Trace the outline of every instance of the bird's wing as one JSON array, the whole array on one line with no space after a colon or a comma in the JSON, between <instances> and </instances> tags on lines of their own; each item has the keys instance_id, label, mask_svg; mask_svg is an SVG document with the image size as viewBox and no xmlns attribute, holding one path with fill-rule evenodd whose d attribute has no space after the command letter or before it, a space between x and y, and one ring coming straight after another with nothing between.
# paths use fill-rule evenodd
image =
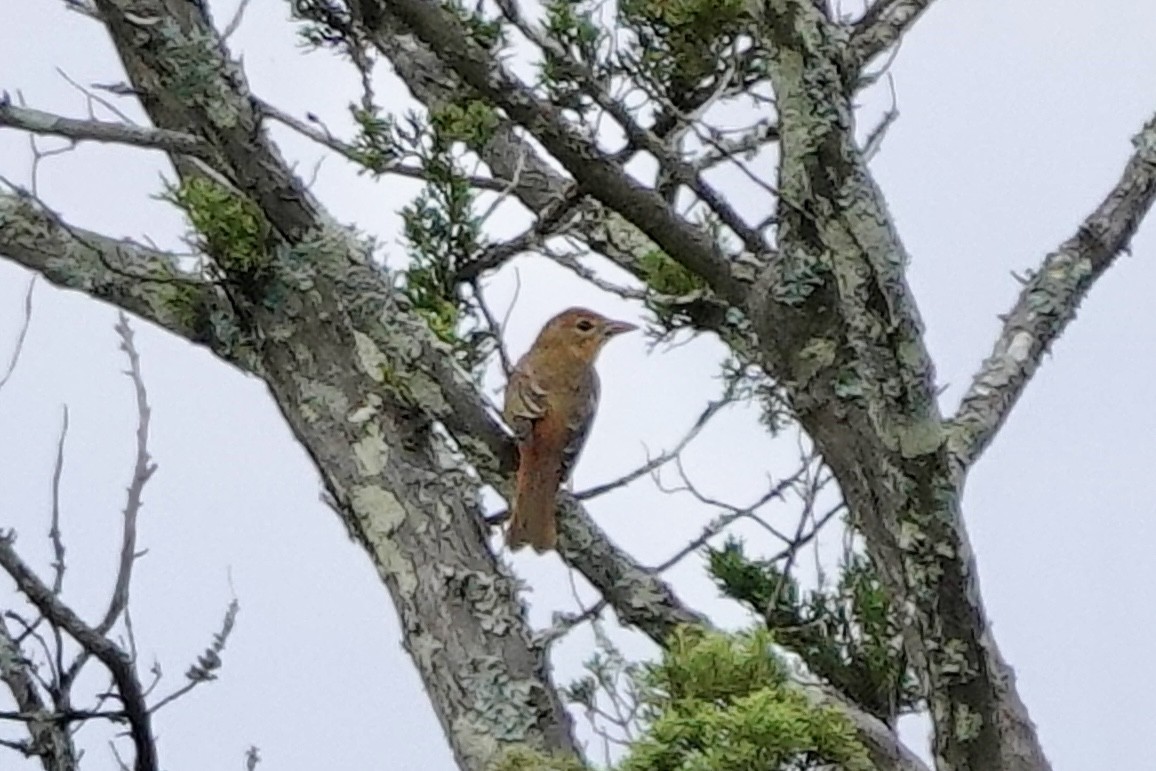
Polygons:
<instances>
[{"instance_id":1,"label":"bird's wing","mask_svg":"<svg viewBox=\"0 0 1156 771\"><path fill-rule=\"evenodd\" d=\"M535 420L540 419L545 413L547 404L546 399L547 394L534 377L532 370L525 361L520 361L511 373L505 393L505 402L503 412L504 419L513 431L517 442L523 442L529 437Z\"/></svg>"},{"instance_id":2,"label":"bird's wing","mask_svg":"<svg viewBox=\"0 0 1156 771\"><path fill-rule=\"evenodd\" d=\"M591 367L586 370L588 379L585 399L582 399L571 413L567 421L568 440L562 450L561 467L561 479L564 481L568 479L585 444L590 432L600 397L600 382L596 371Z\"/></svg>"}]
</instances>

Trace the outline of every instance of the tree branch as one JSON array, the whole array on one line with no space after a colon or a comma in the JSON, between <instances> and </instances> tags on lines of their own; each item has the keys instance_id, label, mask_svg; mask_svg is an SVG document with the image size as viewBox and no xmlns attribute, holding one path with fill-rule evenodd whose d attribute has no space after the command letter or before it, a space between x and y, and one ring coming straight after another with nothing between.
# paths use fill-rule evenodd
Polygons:
<instances>
[{"instance_id":1,"label":"tree branch","mask_svg":"<svg viewBox=\"0 0 1156 771\"><path fill-rule=\"evenodd\" d=\"M133 334L126 315L121 311L115 328L129 362L128 374L133 383L137 410L136 453L132 478L127 489L127 498L124 506L120 556L113 592L104 615L94 630L98 635L106 635L127 610L134 565L139 556L137 552L137 523L144 488L156 469L148 450L148 436L151 412L140 366L140 359L133 340ZM88 650L77 656L61 679L61 690L67 692L87 661Z\"/></svg>"},{"instance_id":2,"label":"tree branch","mask_svg":"<svg viewBox=\"0 0 1156 771\"><path fill-rule=\"evenodd\" d=\"M639 183L568 124L558 108L541 101L465 33L460 22L439 5L417 0L397 0L381 8L382 16L393 14L406 25L459 75L461 79L533 133L535 137L574 177L584 192L620 213L675 259L703 278L722 296L739 302L746 294L749 284L736 275L731 259L722 253L709 234L679 217L657 193ZM759 256L764 256L768 249L759 248Z\"/></svg>"},{"instance_id":3,"label":"tree branch","mask_svg":"<svg viewBox=\"0 0 1156 771\"><path fill-rule=\"evenodd\" d=\"M192 342L207 345L237 365L241 362L227 354L228 335L218 335L214 330L236 326L233 312L218 287L178 270L174 255L127 240L114 239L70 225L26 194L0 191L0 254L34 271L61 288L80 290L97 299L103 300L167 329Z\"/></svg>"},{"instance_id":4,"label":"tree branch","mask_svg":"<svg viewBox=\"0 0 1156 771\"><path fill-rule=\"evenodd\" d=\"M263 294L266 284L232 288L245 310L245 331L257 340L275 338L278 344L253 346L251 369L261 375L294 434L316 464L334 506L353 538L366 550L388 590L406 636L405 643L462 769L486 769L509 744L526 744L569 755L577 753L570 720L539 652L530 647L531 633L511 575L488 548L478 506L477 482L434 428L433 417L448 407L409 360L424 344L434 347L437 358L449 358L448 346L440 344L390 284L392 277L370 261L367 246L335 221L287 165L266 134L241 69L218 38L204 5L178 0L96 0L131 81L154 126L193 131L213 144L213 167L259 208L270 227L259 258L268 281L285 290L284 302ZM173 68L172 58L192 55L199 57L194 68ZM196 70L196 84L190 83L179 69ZM176 164L182 176L200 171ZM306 278L309 291L296 291Z\"/></svg>"},{"instance_id":5,"label":"tree branch","mask_svg":"<svg viewBox=\"0 0 1156 771\"><path fill-rule=\"evenodd\" d=\"M208 144L192 134L116 122L84 119L74 119L13 104L8 94L0 94L0 126L22 130L38 135L58 136L75 141L92 141L127 145L198 157L206 157L209 149Z\"/></svg>"},{"instance_id":6,"label":"tree branch","mask_svg":"<svg viewBox=\"0 0 1156 771\"><path fill-rule=\"evenodd\" d=\"M14 344L7 366L0 377L0 391L7 384L15 371L22 354L26 337L31 325L33 292L35 287L35 274L29 282L25 297L22 323Z\"/></svg>"},{"instance_id":7,"label":"tree branch","mask_svg":"<svg viewBox=\"0 0 1156 771\"><path fill-rule=\"evenodd\" d=\"M905 274L909 257L850 128L854 123L844 47L826 17L808 0L767 0L765 23L775 27L770 72L780 123L778 237L782 260L769 264L752 295L751 317L760 342L761 362L785 390L799 420L836 476L856 527L864 536L867 551L893 604L904 613L901 625L906 652L923 678L934 728L934 752L941 769L1050 769L1035 727L1015 688L1014 676L989 630L975 563L961 512L960 491L949 468L945 429L936 398L933 363L927 350L921 318ZM899 3L887 6L892 12L911 7Z\"/></svg>"},{"instance_id":8,"label":"tree branch","mask_svg":"<svg viewBox=\"0 0 1156 771\"><path fill-rule=\"evenodd\" d=\"M877 0L853 26L848 49L855 72L859 72L877 56L896 43L907 33L919 18L931 5L934 0Z\"/></svg>"},{"instance_id":9,"label":"tree branch","mask_svg":"<svg viewBox=\"0 0 1156 771\"><path fill-rule=\"evenodd\" d=\"M53 624L63 629L88 653L101 661L113 677L136 750L134 771L160 771L151 725L151 720L140 683L131 660L118 646L89 626L56 596L23 561L13 548L14 535L9 533L0 537L0 566L9 574L19 591Z\"/></svg>"},{"instance_id":10,"label":"tree branch","mask_svg":"<svg viewBox=\"0 0 1156 771\"><path fill-rule=\"evenodd\" d=\"M831 688L821 685L809 685L804 687L804 691L812 703L837 708L849 719L856 730L859 740L864 744L876 768L892 771L930 771L929 767L917 756L896 738L895 732L880 719L844 699Z\"/></svg>"},{"instance_id":11,"label":"tree branch","mask_svg":"<svg viewBox=\"0 0 1156 771\"><path fill-rule=\"evenodd\" d=\"M499 178L515 182L512 193L543 222L564 202L578 197L581 192L572 179L558 172L514 122L497 113L494 129L485 140L472 142L470 146ZM390 59L395 71L414 95L433 113L472 98L470 89L462 85L461 79L424 44L389 15L378 13L365 33L379 52ZM614 209L587 197L580 204L576 221L567 224L565 232L644 283L650 275L643 259L659 250L659 246ZM714 332L749 360L753 354L750 326L746 319L729 312L722 301L703 291L703 300L681 305L680 309L694 329ZM755 267L740 256L733 268L739 275ZM575 270L577 262L561 263Z\"/></svg>"},{"instance_id":12,"label":"tree branch","mask_svg":"<svg viewBox=\"0 0 1156 771\"><path fill-rule=\"evenodd\" d=\"M44 771L77 771L79 767L77 753L67 726L51 719L52 713L42 697L35 680L28 671L29 666L17 642L12 636L4 622L0 618L0 680L4 681L19 712L39 717L28 721L29 740L20 751L39 756Z\"/></svg>"},{"instance_id":13,"label":"tree branch","mask_svg":"<svg viewBox=\"0 0 1156 771\"><path fill-rule=\"evenodd\" d=\"M329 149L362 168L367 168L374 173L393 174L416 180L426 180L430 173L419 166L408 166L396 161L378 169L367 165L364 157L355 146L338 138L325 129L315 126L288 113L263 100L255 99L256 103L263 114L311 140ZM487 177L470 176L465 179L471 186L480 189L494 191L503 191L506 186L502 181Z\"/></svg>"},{"instance_id":14,"label":"tree branch","mask_svg":"<svg viewBox=\"0 0 1156 771\"><path fill-rule=\"evenodd\" d=\"M989 357L983 362L950 425L950 446L955 472L962 477L992 441L1040 365L1044 355L1073 319L1079 305L1120 253L1127 250L1129 242L1156 199L1156 116L1152 117L1133 140L1135 150L1116 185L1070 239L1045 258L1038 271L1028 279L1015 304L1004 318L1004 325Z\"/></svg>"}]
</instances>

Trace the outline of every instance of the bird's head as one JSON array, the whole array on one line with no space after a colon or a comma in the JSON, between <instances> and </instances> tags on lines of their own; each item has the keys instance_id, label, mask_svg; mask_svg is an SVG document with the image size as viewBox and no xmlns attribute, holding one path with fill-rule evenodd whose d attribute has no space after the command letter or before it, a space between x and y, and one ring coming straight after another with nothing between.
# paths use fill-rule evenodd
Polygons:
<instances>
[{"instance_id":1,"label":"bird's head","mask_svg":"<svg viewBox=\"0 0 1156 771\"><path fill-rule=\"evenodd\" d=\"M589 309L574 307L561 312L550 320L541 331L534 347L543 347L564 349L586 362L592 362L605 343L615 336L637 329L637 325L626 322L609 319Z\"/></svg>"}]
</instances>

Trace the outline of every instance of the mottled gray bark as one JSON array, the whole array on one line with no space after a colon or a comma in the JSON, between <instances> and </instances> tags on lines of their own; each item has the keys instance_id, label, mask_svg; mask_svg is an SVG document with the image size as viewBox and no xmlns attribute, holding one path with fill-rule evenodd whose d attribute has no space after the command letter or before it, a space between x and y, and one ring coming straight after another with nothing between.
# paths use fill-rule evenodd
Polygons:
<instances>
[{"instance_id":1,"label":"mottled gray bark","mask_svg":"<svg viewBox=\"0 0 1156 771\"><path fill-rule=\"evenodd\" d=\"M981 388L987 406L983 431L943 420L936 404L934 374L916 304L905 281L906 253L854 138L851 98L860 81L860 68L903 34L930 2L882 2L850 30L833 23L819 5L801 0L773 0L760 5L762 29L773 55L769 76L776 96L780 153L777 244L730 260L702 241L688 222L671 220L672 210L569 128L560 112L536 98L462 34L462 27L433 3L412 0L377 5L371 37L418 96L432 106L454 100L446 84L463 83L526 128L591 196L617 215L610 218L623 231L622 219L708 283L717 297L751 319L758 334L757 358L786 390L798 417L836 475L885 584L908 617L906 648L924 679L934 724L936 765L944 769L1044 769L1049 767L1011 672L990 634L960 507L964 468L997 427L1033 370L1048 336L1022 337L1024 325L1051 327L1055 319L1066 321L1078 298L1125 244L1152 201L1150 126L1137 140L1138 152L1125 179L1128 192L1114 194L1096 231L1110 234L1100 239L1080 236L1047 266L1077 266L1050 280L1059 288L1028 287L1023 304L1044 293L1060 307L1026 320L1022 309L1008 327L1022 341L1010 361L1003 338L979 378L986 383L1002 362L1014 370L993 393ZM516 189L526 205L567 194L553 173L505 126L481 153L496 172L515 167L532 170L534 183ZM634 261L619 248L605 252L629 269ZM964 408L980 405L980 397L971 397Z\"/></svg>"},{"instance_id":2,"label":"mottled gray bark","mask_svg":"<svg viewBox=\"0 0 1156 771\"><path fill-rule=\"evenodd\" d=\"M0 681L4 682L19 712L29 716L27 723L29 738L24 744L23 751L29 757L37 757L44 771L77 771L79 767L77 752L67 724L51 720L53 711L41 696L24 655L4 621L0 619Z\"/></svg>"},{"instance_id":3,"label":"mottled gray bark","mask_svg":"<svg viewBox=\"0 0 1156 771\"><path fill-rule=\"evenodd\" d=\"M460 99L463 82L509 115L478 153L528 208L542 216L580 190L584 196L562 220L593 249L643 278L639 257L657 246L701 277L712 290L686 305L697 327L715 331L747 360L757 362L783 386L797 415L835 473L886 587L908 615L906 648L925 682L935 728L936 765L941 769L1046 769L1049 764L988 628L959 504L967 469L988 443L1083 295L1128 240L1156 194L1156 125L1150 123L1136 139L1137 151L1118 188L1030 282L956 418L940 416L919 314L904 277L907 255L854 138L851 100L865 65L896 42L930 4L929 0L882 1L851 27L838 25L812 0L770 0L756 7L773 54L770 71L778 108L780 154L777 240L772 250L737 221L747 251L731 256L567 124L564 117L503 71L440 5L422 0L360 0L353 9L367 39L389 58L414 95L432 108ZM159 133L133 132L0 107L0 126L162 148L185 180L208 177L250 197L269 224L264 282L282 299L275 304L181 274L163 252L70 227L26 197L0 192L0 252L58 284L113 303L200 345L266 382L293 431L312 456L342 519L376 566L401 618L405 640L462 769L483 769L508 742L575 752L570 725L516 596L513 577L490 550L468 467L434 428L442 424L483 481L507 491L514 449L476 390L352 237L318 204L269 142L239 66L229 59L201 4L179 0L96 0L133 86ZM679 623L709 623L610 541L572 500L561 516L560 555L597 587L621 618L661 643ZM922 768L889 728L829 689L811 688L815 700L842 708L881 769ZM694 188L700 184L680 161L659 154L668 177ZM527 128L567 172L557 173L514 128ZM627 127L640 148L656 141Z\"/></svg>"},{"instance_id":4,"label":"mottled gray bark","mask_svg":"<svg viewBox=\"0 0 1156 771\"><path fill-rule=\"evenodd\" d=\"M134 286L99 266L97 250L28 211L29 203L7 198L0 209L18 228L4 227L3 253L44 271L49 278L119 303L189 337L201 337L215 352L263 378L295 434L313 458L345 524L370 557L390 594L404 630L404 645L418 669L461 768L484 769L507 744L524 742L565 753L575 753L569 718L548 675L545 652L534 646L513 576L489 548L477 498L477 484L435 428L436 416L420 408L433 398L418 376L399 381L393 373L410 371L423 346L444 357L428 330L399 306L385 275L368 263L364 248L326 213L267 140L238 65L227 57L203 6L183 0L101 1L96 3L139 98L157 128L194 134L212 146L203 157L214 172L256 203L269 225L264 286L283 292L281 303L260 303L231 287L227 299L220 289L193 285L193 296L183 294L186 285ZM37 254L37 245L51 234L67 241L72 257L82 253L89 259L65 265L65 254ZM174 155L174 163L185 181L204 173L202 165ZM159 270L143 250L126 250L118 256L143 260L140 270Z\"/></svg>"}]
</instances>

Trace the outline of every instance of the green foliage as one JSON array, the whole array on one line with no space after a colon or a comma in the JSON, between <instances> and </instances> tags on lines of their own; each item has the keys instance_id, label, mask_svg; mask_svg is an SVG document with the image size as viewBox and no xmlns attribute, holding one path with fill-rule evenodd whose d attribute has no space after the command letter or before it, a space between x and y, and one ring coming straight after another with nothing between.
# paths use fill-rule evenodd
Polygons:
<instances>
[{"instance_id":1,"label":"green foliage","mask_svg":"<svg viewBox=\"0 0 1156 771\"><path fill-rule=\"evenodd\" d=\"M489 142L499 123L498 114L488 102L479 99L445 106L431 113L430 120L432 127L437 134L445 140L462 142L472 148L478 148Z\"/></svg>"},{"instance_id":2,"label":"green foliage","mask_svg":"<svg viewBox=\"0 0 1156 771\"><path fill-rule=\"evenodd\" d=\"M200 177L187 179L177 186L170 186L163 197L177 205L185 212L194 231L198 248L211 258L216 269L222 272L229 283L251 288L267 279L271 265L272 229L257 204L250 199L213 181Z\"/></svg>"},{"instance_id":3,"label":"green foliage","mask_svg":"<svg viewBox=\"0 0 1156 771\"><path fill-rule=\"evenodd\" d=\"M588 771L588 767L577 759L546 754L522 745L515 745L505 750L490 767L490 771Z\"/></svg>"},{"instance_id":4,"label":"green foliage","mask_svg":"<svg viewBox=\"0 0 1156 771\"><path fill-rule=\"evenodd\" d=\"M837 583L830 587L822 577L816 591L804 591L779 561L749 558L740 542L732 538L720 549L708 549L709 570L726 595L747 605L765 618L777 641L802 657L808 668L872 714L889 723L898 715L915 710L918 700L918 685L898 642L900 630L885 593L867 558L854 552L845 556Z\"/></svg>"},{"instance_id":5,"label":"green foliage","mask_svg":"<svg viewBox=\"0 0 1156 771\"><path fill-rule=\"evenodd\" d=\"M354 159L370 172L379 175L386 172L401 156L400 144L396 131L395 122L392 115L382 115L377 109L360 104L353 104L349 109L359 129L352 143Z\"/></svg>"},{"instance_id":6,"label":"green foliage","mask_svg":"<svg viewBox=\"0 0 1156 771\"><path fill-rule=\"evenodd\" d=\"M479 12L468 10L462 0L450 0L442 3L443 7L452 12L463 24L473 40L487 50L492 52L506 43L504 31L500 22L487 19Z\"/></svg>"},{"instance_id":7,"label":"green foliage","mask_svg":"<svg viewBox=\"0 0 1156 771\"><path fill-rule=\"evenodd\" d=\"M609 37L594 17L597 4L588 0L549 0L545 6L545 30L548 37L566 55L559 57L552 48L544 50L540 70L540 81L551 101L558 106L575 111L583 116L594 103L584 92L581 78L576 76L574 63L578 63L598 81L602 83L609 74L602 52Z\"/></svg>"},{"instance_id":8,"label":"green foliage","mask_svg":"<svg viewBox=\"0 0 1156 771\"><path fill-rule=\"evenodd\" d=\"M685 626L671 636L660 661L646 665L626 661L595 622L596 654L584 664L588 674L562 692L568 699L582 706L596 733L610 743L628 745L621 762L607 765L616 771L798 771L836 766L853 771L871 768L851 726L839 711L812 705L803 693L789 685L787 669L772 647L773 638L766 628L732 634ZM521 756L527 765L501 766L501 771L540 769L570 771L571 767L551 765L554 761L528 753Z\"/></svg>"},{"instance_id":9,"label":"green foliage","mask_svg":"<svg viewBox=\"0 0 1156 771\"><path fill-rule=\"evenodd\" d=\"M675 296L680 296L707 289L705 281L668 256L665 252L656 249L643 254L639 260L639 266L649 287L658 293Z\"/></svg>"},{"instance_id":10,"label":"green foliage","mask_svg":"<svg viewBox=\"0 0 1156 771\"><path fill-rule=\"evenodd\" d=\"M320 49L336 52L355 60L361 45L354 32L354 18L346 5L328 0L294 0L289 7L291 17L302 22L298 29L298 37L307 50Z\"/></svg>"},{"instance_id":11,"label":"green foliage","mask_svg":"<svg viewBox=\"0 0 1156 771\"><path fill-rule=\"evenodd\" d=\"M707 290L707 285L701 278L672 259L663 251L655 249L641 255L638 261L641 275L651 291L645 299L645 305L656 317L659 325L668 331L686 326L691 323L682 303L672 303L657 295L681 298Z\"/></svg>"},{"instance_id":12,"label":"green foliage","mask_svg":"<svg viewBox=\"0 0 1156 771\"><path fill-rule=\"evenodd\" d=\"M561 689L563 697L582 708L594 731L606 741L620 742L633 740L642 730L639 713L642 703L639 687L643 673L643 664L627 660L606 633L600 621L594 620L591 626L595 636L595 653L582 664L587 674Z\"/></svg>"},{"instance_id":13,"label":"green foliage","mask_svg":"<svg viewBox=\"0 0 1156 771\"><path fill-rule=\"evenodd\" d=\"M765 629L734 635L687 628L674 635L660 663L646 668L643 695L648 733L632 746L617 771L762 771L819 768L834 764L853 771L872 768L848 721L836 710L813 706L801 693L788 687L786 669L773 653L771 636Z\"/></svg>"},{"instance_id":14,"label":"green foliage","mask_svg":"<svg viewBox=\"0 0 1156 771\"><path fill-rule=\"evenodd\" d=\"M166 285L164 289L166 297L165 303L180 324L194 331L190 338L191 342L209 343L216 339L212 321L212 308L207 301L204 287L178 280Z\"/></svg>"},{"instance_id":15,"label":"green foliage","mask_svg":"<svg viewBox=\"0 0 1156 771\"><path fill-rule=\"evenodd\" d=\"M637 37L630 51L638 75L650 82L679 107L682 97L698 89L711 80L722 76L735 63L731 50L737 37L742 34L750 22L743 0L622 0L619 4L619 21Z\"/></svg>"},{"instance_id":16,"label":"green foliage","mask_svg":"<svg viewBox=\"0 0 1156 771\"><path fill-rule=\"evenodd\" d=\"M437 337L450 345L456 359L466 370L480 377L483 363L494 350L494 342L488 330L466 324L471 320L470 309L456 281L457 266L481 250L481 221L474 213L476 193L459 169L452 151L453 140L435 126L430 130L413 132L412 151L420 156L427 173L425 186L416 199L402 210L403 226L410 263L400 276L400 288L417 312L423 317Z\"/></svg>"}]
</instances>

